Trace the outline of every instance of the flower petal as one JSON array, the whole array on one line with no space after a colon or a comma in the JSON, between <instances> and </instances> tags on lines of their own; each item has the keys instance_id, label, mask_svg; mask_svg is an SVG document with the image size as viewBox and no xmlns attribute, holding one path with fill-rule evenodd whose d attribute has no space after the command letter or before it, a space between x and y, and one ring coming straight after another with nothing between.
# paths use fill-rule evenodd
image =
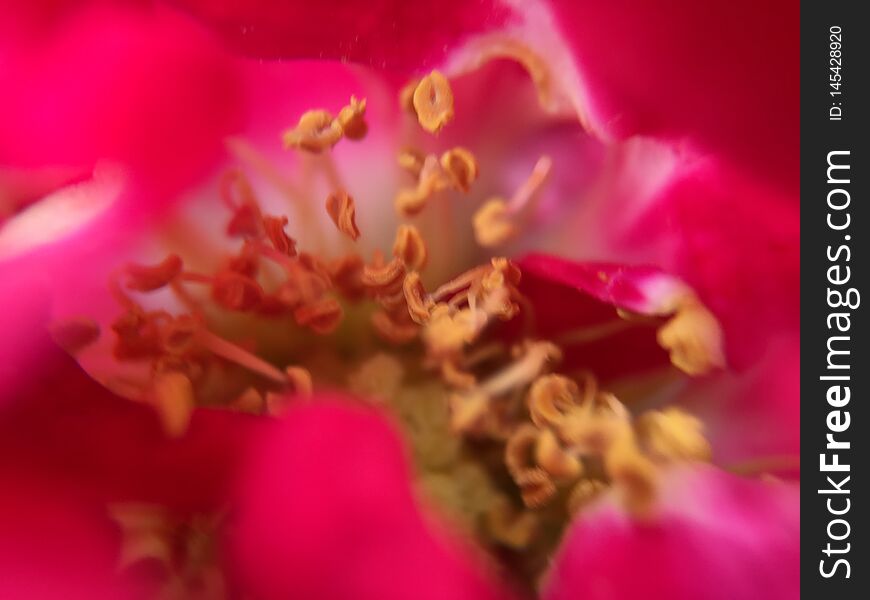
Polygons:
<instances>
[{"instance_id":1,"label":"flower petal","mask_svg":"<svg viewBox=\"0 0 870 600\"><path fill-rule=\"evenodd\" d=\"M239 519L235 544L242 579L258 598L317 597L325 600L347 598L388 600L392 599L501 598L506 596L457 540L449 539L437 521L423 517L411 491L408 467L400 441L383 418L369 408L355 407L336 397L325 397L290 410L282 423L269 431L251 457L250 467L240 487Z\"/></svg>"},{"instance_id":2,"label":"flower petal","mask_svg":"<svg viewBox=\"0 0 870 600\"><path fill-rule=\"evenodd\" d=\"M796 486L775 482L762 482L746 480L707 467L676 470L663 482L663 496L659 514L650 522L634 521L614 505L602 504L574 523L563 542L545 586L544 600L558 600L578 598L615 600L639 598L685 600L700 598L734 600L759 598L788 599L799 597L799 492Z\"/></svg>"}]
</instances>

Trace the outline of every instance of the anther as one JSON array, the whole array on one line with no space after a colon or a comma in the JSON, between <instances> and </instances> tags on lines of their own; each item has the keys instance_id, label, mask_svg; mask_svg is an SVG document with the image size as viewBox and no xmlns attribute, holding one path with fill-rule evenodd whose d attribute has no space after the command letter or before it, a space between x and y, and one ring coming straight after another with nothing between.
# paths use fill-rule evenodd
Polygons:
<instances>
[{"instance_id":1,"label":"anther","mask_svg":"<svg viewBox=\"0 0 870 600\"><path fill-rule=\"evenodd\" d=\"M722 331L714 315L693 295L688 295L680 301L673 317L659 329L657 336L659 344L670 352L671 363L691 376L702 375L725 366Z\"/></svg>"},{"instance_id":2,"label":"anther","mask_svg":"<svg viewBox=\"0 0 870 600\"><path fill-rule=\"evenodd\" d=\"M267 216L263 218L263 224L266 234L275 250L284 255L291 257L296 255L296 244L294 240L288 236L284 230L285 225L288 223L288 218L284 216L280 217Z\"/></svg>"},{"instance_id":3,"label":"anther","mask_svg":"<svg viewBox=\"0 0 870 600\"><path fill-rule=\"evenodd\" d=\"M385 264L376 264L367 265L363 268L361 280L364 285L376 293L388 293L402 289L403 280L406 272L404 264L400 259L396 258Z\"/></svg>"},{"instance_id":4,"label":"anther","mask_svg":"<svg viewBox=\"0 0 870 600\"><path fill-rule=\"evenodd\" d=\"M341 109L336 119L341 128L345 138L356 141L364 138L368 130L368 126L364 119L366 107L366 99L358 100L353 96L351 96L350 103Z\"/></svg>"},{"instance_id":5,"label":"anther","mask_svg":"<svg viewBox=\"0 0 870 600\"><path fill-rule=\"evenodd\" d=\"M340 140L343 134L341 126L338 121L333 119L329 112L322 110L310 110L303 114L295 128L287 131L283 134L283 140L285 147L291 147L308 151L314 153L318 153L331 148Z\"/></svg>"},{"instance_id":6,"label":"anther","mask_svg":"<svg viewBox=\"0 0 870 600\"><path fill-rule=\"evenodd\" d=\"M677 408L670 407L662 411L650 411L642 415L636 422L636 427L641 442L648 452L654 459L665 462L688 460L689 461L708 461L711 457L711 448L703 433L703 424L699 419Z\"/></svg>"},{"instance_id":7,"label":"anther","mask_svg":"<svg viewBox=\"0 0 870 600\"><path fill-rule=\"evenodd\" d=\"M443 169L448 175L454 187L459 190L466 193L470 190L470 186L477 178L479 169L477 160L471 152L463 147L456 147L441 154L440 163Z\"/></svg>"},{"instance_id":8,"label":"anther","mask_svg":"<svg viewBox=\"0 0 870 600\"><path fill-rule=\"evenodd\" d=\"M542 156L537 162L530 176L513 195L509 201L497 197L489 199L475 214L472 221L477 242L483 247L494 247L510 241L519 231L519 226L525 215L533 209L535 200L539 191L548 177L552 167L552 160L547 156Z\"/></svg>"},{"instance_id":9,"label":"anther","mask_svg":"<svg viewBox=\"0 0 870 600\"><path fill-rule=\"evenodd\" d=\"M454 98L449 82L445 76L437 70L433 70L430 74L422 78L414 90L413 97L413 106L420 124L425 130L431 133L438 133L454 116Z\"/></svg>"},{"instance_id":10,"label":"anther","mask_svg":"<svg viewBox=\"0 0 870 600\"><path fill-rule=\"evenodd\" d=\"M399 153L397 161L400 167L404 169L416 179L419 179L426 156L422 153L415 150L406 148Z\"/></svg>"},{"instance_id":11,"label":"anther","mask_svg":"<svg viewBox=\"0 0 870 600\"><path fill-rule=\"evenodd\" d=\"M313 392L313 386L311 374L307 369L297 366L291 366L284 369L290 385L294 393L305 397L310 397Z\"/></svg>"},{"instance_id":12,"label":"anther","mask_svg":"<svg viewBox=\"0 0 870 600\"><path fill-rule=\"evenodd\" d=\"M408 311L411 318L416 324L423 324L428 320L434 304L426 293L418 273L414 271L405 276L403 287L403 295L408 307Z\"/></svg>"},{"instance_id":13,"label":"anther","mask_svg":"<svg viewBox=\"0 0 870 600\"><path fill-rule=\"evenodd\" d=\"M420 271L425 267L428 259L428 251L425 243L418 229L412 225L403 224L398 227L395 240L392 251L394 256L401 259L408 271Z\"/></svg>"},{"instance_id":14,"label":"anther","mask_svg":"<svg viewBox=\"0 0 870 600\"><path fill-rule=\"evenodd\" d=\"M146 292L157 290L167 285L180 274L183 266L181 258L175 254L169 254L162 262L155 265L140 265L132 264L127 266L125 270L128 277L126 287L132 290Z\"/></svg>"},{"instance_id":15,"label":"anther","mask_svg":"<svg viewBox=\"0 0 870 600\"><path fill-rule=\"evenodd\" d=\"M535 449L535 458L537 463L554 478L558 480L569 480L574 479L582 473L582 463L575 457L565 451L561 446L555 434L550 429L544 429L539 433Z\"/></svg>"},{"instance_id":16,"label":"anther","mask_svg":"<svg viewBox=\"0 0 870 600\"><path fill-rule=\"evenodd\" d=\"M188 377L179 372L171 371L158 374L153 382L150 400L160 417L165 432L171 437L178 437L186 432L195 404L195 399L192 384Z\"/></svg>"},{"instance_id":17,"label":"anther","mask_svg":"<svg viewBox=\"0 0 870 600\"><path fill-rule=\"evenodd\" d=\"M264 292L256 281L244 275L230 271L224 271L219 273L214 277L211 292L212 298L221 306L229 310L246 311L256 308L264 297Z\"/></svg>"},{"instance_id":18,"label":"anther","mask_svg":"<svg viewBox=\"0 0 870 600\"><path fill-rule=\"evenodd\" d=\"M360 237L360 232L355 221L355 204L353 199L346 191L343 190L329 195L326 201L326 209L333 222L339 230L342 233L352 240L356 240Z\"/></svg>"}]
</instances>

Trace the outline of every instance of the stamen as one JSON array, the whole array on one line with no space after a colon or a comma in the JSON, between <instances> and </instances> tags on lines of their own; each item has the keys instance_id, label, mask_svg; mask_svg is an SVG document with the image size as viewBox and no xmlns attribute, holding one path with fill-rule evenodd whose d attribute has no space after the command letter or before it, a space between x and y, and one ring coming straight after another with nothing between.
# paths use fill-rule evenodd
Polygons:
<instances>
[{"instance_id":1,"label":"stamen","mask_svg":"<svg viewBox=\"0 0 870 600\"><path fill-rule=\"evenodd\" d=\"M709 461L712 454L711 448L703 433L703 423L698 419L677 408L672 407L661 411L649 411L638 419L636 426L641 442L653 458L663 462L686 461Z\"/></svg>"},{"instance_id":2,"label":"stamen","mask_svg":"<svg viewBox=\"0 0 870 600\"><path fill-rule=\"evenodd\" d=\"M696 298L690 295L685 297L680 301L675 315L659 329L657 338L660 345L670 351L671 362L686 373L693 376L702 375L714 370L724 368L725 362L722 331L714 315Z\"/></svg>"},{"instance_id":3,"label":"stamen","mask_svg":"<svg viewBox=\"0 0 870 600\"><path fill-rule=\"evenodd\" d=\"M353 199L345 190L329 195L326 202L326 209L330 217L340 231L352 240L356 241L360 237L360 232L355 221L355 204Z\"/></svg>"},{"instance_id":4,"label":"stamen","mask_svg":"<svg viewBox=\"0 0 870 600\"><path fill-rule=\"evenodd\" d=\"M421 271L426 265L428 258L428 251L425 243L418 229L412 225L403 224L398 227L392 252L394 257L400 258L408 271Z\"/></svg>"},{"instance_id":5,"label":"stamen","mask_svg":"<svg viewBox=\"0 0 870 600\"><path fill-rule=\"evenodd\" d=\"M398 163L400 167L404 169L413 176L415 180L419 178L426 156L421 152L411 149L403 149L398 156Z\"/></svg>"},{"instance_id":6,"label":"stamen","mask_svg":"<svg viewBox=\"0 0 870 600\"><path fill-rule=\"evenodd\" d=\"M396 195L394 204L399 214L407 218L414 216L421 212L427 204L429 199L435 194L445 189L450 182L448 176L444 171L435 155L429 155L425 159L421 169L417 186L411 189L403 189Z\"/></svg>"},{"instance_id":7,"label":"stamen","mask_svg":"<svg viewBox=\"0 0 870 600\"><path fill-rule=\"evenodd\" d=\"M283 372L269 363L234 344L203 328L197 332L196 339L199 344L214 354L283 385L287 382L287 377Z\"/></svg>"},{"instance_id":8,"label":"stamen","mask_svg":"<svg viewBox=\"0 0 870 600\"><path fill-rule=\"evenodd\" d=\"M428 321L431 311L434 307L434 303L428 297L423 286L418 273L414 271L405 276L403 287L403 295L408 307L408 311L411 318L417 324L424 324Z\"/></svg>"},{"instance_id":9,"label":"stamen","mask_svg":"<svg viewBox=\"0 0 870 600\"><path fill-rule=\"evenodd\" d=\"M531 383L542 371L548 363L561 360L561 351L554 345L548 342L532 342L527 344L520 359L483 383L479 388L491 397L499 396L515 388Z\"/></svg>"},{"instance_id":10,"label":"stamen","mask_svg":"<svg viewBox=\"0 0 870 600\"><path fill-rule=\"evenodd\" d=\"M519 231L519 223L522 219L522 215L529 213L534 207L534 201L547 178L552 167L552 160L547 156L542 156L537 162L530 176L507 202L501 198L496 197L489 200L476 212L473 218L473 225L477 242L484 247L494 247L510 241Z\"/></svg>"},{"instance_id":11,"label":"stamen","mask_svg":"<svg viewBox=\"0 0 870 600\"><path fill-rule=\"evenodd\" d=\"M412 101L414 109L421 127L431 133L438 133L454 116L454 103L453 94L449 82L445 76L437 70L433 70L430 74L422 78L415 88Z\"/></svg>"},{"instance_id":12,"label":"stamen","mask_svg":"<svg viewBox=\"0 0 870 600\"><path fill-rule=\"evenodd\" d=\"M366 287L377 293L388 294L401 290L406 270L403 262L396 257L387 264L377 264L378 261L370 265L366 265L363 269L361 280Z\"/></svg>"},{"instance_id":13,"label":"stamen","mask_svg":"<svg viewBox=\"0 0 870 600\"><path fill-rule=\"evenodd\" d=\"M336 119L341 128L345 138L356 141L364 138L368 130L368 126L364 119L366 107L366 99L358 100L353 96L351 96L350 103L341 109Z\"/></svg>"},{"instance_id":14,"label":"stamen","mask_svg":"<svg viewBox=\"0 0 870 600\"><path fill-rule=\"evenodd\" d=\"M180 274L183 266L181 258L175 254L169 254L160 264L147 266L134 264L128 265L125 270L128 277L125 286L132 290L146 292L157 290L169 284L174 278Z\"/></svg>"},{"instance_id":15,"label":"stamen","mask_svg":"<svg viewBox=\"0 0 870 600\"><path fill-rule=\"evenodd\" d=\"M456 147L441 154L440 163L443 169L449 176L454 187L459 190L466 193L470 190L471 184L476 180L479 170L478 162L472 153L468 150L462 147Z\"/></svg>"},{"instance_id":16,"label":"stamen","mask_svg":"<svg viewBox=\"0 0 870 600\"><path fill-rule=\"evenodd\" d=\"M569 480L577 478L582 472L582 465L577 458L569 454L562 449L556 436L550 429L544 429L539 434L535 448L535 456L536 462L554 478L558 480Z\"/></svg>"},{"instance_id":17,"label":"stamen","mask_svg":"<svg viewBox=\"0 0 870 600\"><path fill-rule=\"evenodd\" d=\"M284 216L280 217L267 216L263 218L263 224L266 234L275 250L286 256L292 257L296 255L296 242L285 233L284 228L288 222L288 218Z\"/></svg>"},{"instance_id":18,"label":"stamen","mask_svg":"<svg viewBox=\"0 0 870 600\"><path fill-rule=\"evenodd\" d=\"M285 147L291 147L315 153L319 153L327 149L331 149L341 138L343 134L341 126L338 121L333 119L332 115L325 110L309 110L302 115L297 126L283 134L283 140Z\"/></svg>"}]
</instances>

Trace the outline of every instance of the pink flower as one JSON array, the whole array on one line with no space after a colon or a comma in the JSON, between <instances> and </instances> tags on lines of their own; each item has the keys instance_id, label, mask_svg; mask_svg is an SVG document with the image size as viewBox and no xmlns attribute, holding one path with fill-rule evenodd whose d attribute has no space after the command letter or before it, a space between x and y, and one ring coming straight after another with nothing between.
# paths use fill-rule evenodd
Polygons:
<instances>
[{"instance_id":1,"label":"pink flower","mask_svg":"<svg viewBox=\"0 0 870 600\"><path fill-rule=\"evenodd\" d=\"M134 597L505 598L540 592L544 598L700 597L797 596L798 502L793 484L756 479L761 473L794 477L798 437L797 13L789 7L671 2L654 8L620 3L532 2L346 3L220 2L14 2L0 10L0 87L0 151L0 445L0 574L0 596ZM773 114L755 110L759 95L781 99ZM770 61L763 75L745 65L759 55Z\"/></svg>"}]
</instances>

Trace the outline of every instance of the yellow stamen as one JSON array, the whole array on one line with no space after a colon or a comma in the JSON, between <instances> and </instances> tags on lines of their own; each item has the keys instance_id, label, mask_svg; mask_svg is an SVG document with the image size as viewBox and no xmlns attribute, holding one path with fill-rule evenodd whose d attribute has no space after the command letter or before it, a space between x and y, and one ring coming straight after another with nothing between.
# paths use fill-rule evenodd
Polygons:
<instances>
[{"instance_id":1,"label":"yellow stamen","mask_svg":"<svg viewBox=\"0 0 870 600\"><path fill-rule=\"evenodd\" d=\"M332 116L328 111L319 109L306 111L300 119L296 127L283 133L283 141L285 146L304 150L314 153L319 153L334 146L341 138L343 134L341 125Z\"/></svg>"},{"instance_id":2,"label":"yellow stamen","mask_svg":"<svg viewBox=\"0 0 870 600\"><path fill-rule=\"evenodd\" d=\"M549 429L540 431L535 448L535 456L536 462L554 478L558 480L569 480L574 479L582 473L582 465L577 458L566 452L561 446L555 434Z\"/></svg>"},{"instance_id":3,"label":"yellow stamen","mask_svg":"<svg viewBox=\"0 0 870 600\"><path fill-rule=\"evenodd\" d=\"M714 370L724 368L725 362L722 332L718 322L711 312L692 295L688 295L680 301L675 315L659 329L657 338L660 345L670 352L671 362L677 367L692 376L702 375Z\"/></svg>"},{"instance_id":4,"label":"yellow stamen","mask_svg":"<svg viewBox=\"0 0 870 600\"><path fill-rule=\"evenodd\" d=\"M350 103L341 109L336 119L341 128L345 138L356 141L364 138L368 130L368 126L364 119L366 107L366 99L358 100L353 96L351 96Z\"/></svg>"},{"instance_id":5,"label":"yellow stamen","mask_svg":"<svg viewBox=\"0 0 870 600\"><path fill-rule=\"evenodd\" d=\"M542 156L537 162L530 176L508 201L498 197L492 198L485 203L475 214L473 218L473 225L477 242L484 247L494 247L510 241L519 231L519 225L524 215L532 211L534 207L534 200L538 197L538 193L549 175L552 165L552 160L546 156Z\"/></svg>"},{"instance_id":6,"label":"yellow stamen","mask_svg":"<svg viewBox=\"0 0 870 600\"><path fill-rule=\"evenodd\" d=\"M424 289L418 273L416 271L406 274L403 285L403 290L404 298L407 304L410 317L415 323L422 324L427 323L431 311L434 307L434 302L429 298Z\"/></svg>"},{"instance_id":7,"label":"yellow stamen","mask_svg":"<svg viewBox=\"0 0 870 600\"><path fill-rule=\"evenodd\" d=\"M709 443L703 435L703 423L698 419L677 408L672 407L661 411L650 411L638 418L637 429L641 441L653 458L664 462L683 461L709 461L712 453Z\"/></svg>"},{"instance_id":8,"label":"yellow stamen","mask_svg":"<svg viewBox=\"0 0 870 600\"><path fill-rule=\"evenodd\" d=\"M433 70L430 74L422 78L415 88L413 95L413 106L421 127L431 133L438 133L454 116L454 103L453 94L449 82L445 76L437 70Z\"/></svg>"},{"instance_id":9,"label":"yellow stamen","mask_svg":"<svg viewBox=\"0 0 870 600\"><path fill-rule=\"evenodd\" d=\"M449 179L444 171L435 155L429 155L424 160L416 187L402 190L396 195L394 203L396 209L401 216L410 217L417 215L424 209L430 199L437 193L445 189L449 184Z\"/></svg>"},{"instance_id":10,"label":"yellow stamen","mask_svg":"<svg viewBox=\"0 0 870 600\"><path fill-rule=\"evenodd\" d=\"M444 171L448 174L454 187L459 190L467 193L470 189L471 184L476 180L479 170L478 162L472 153L467 149L460 147L456 147L441 154L440 163Z\"/></svg>"}]
</instances>

